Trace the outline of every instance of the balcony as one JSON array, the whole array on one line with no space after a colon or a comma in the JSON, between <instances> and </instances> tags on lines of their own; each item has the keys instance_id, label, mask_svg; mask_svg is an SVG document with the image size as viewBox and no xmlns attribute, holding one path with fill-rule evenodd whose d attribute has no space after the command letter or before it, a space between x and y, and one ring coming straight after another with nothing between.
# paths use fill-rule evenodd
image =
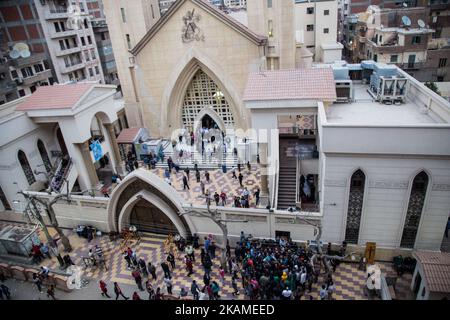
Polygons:
<instances>
[{"instance_id":1,"label":"balcony","mask_svg":"<svg viewBox=\"0 0 450 320\"><path fill-rule=\"evenodd\" d=\"M15 67L18 68L30 65L46 60L47 56L45 53L35 53L30 56L31 57L26 58L22 58L14 59L11 60L11 64Z\"/></svg>"},{"instance_id":2,"label":"balcony","mask_svg":"<svg viewBox=\"0 0 450 320\"><path fill-rule=\"evenodd\" d=\"M54 31L52 31L50 36L51 36L52 39L64 38L65 37L73 36L78 34L78 30L73 29L71 30L67 30L58 32Z\"/></svg>"},{"instance_id":3,"label":"balcony","mask_svg":"<svg viewBox=\"0 0 450 320\"><path fill-rule=\"evenodd\" d=\"M23 85L27 86L30 85L31 85L37 82L46 80L50 77L52 77L51 69L47 69L49 70L44 70L43 72L37 73L30 77L24 78L23 79Z\"/></svg>"},{"instance_id":4,"label":"balcony","mask_svg":"<svg viewBox=\"0 0 450 320\"><path fill-rule=\"evenodd\" d=\"M62 50L57 50L56 52L56 56L62 56L71 54L81 52L81 48L79 47L72 47L74 48L70 48Z\"/></svg>"},{"instance_id":5,"label":"balcony","mask_svg":"<svg viewBox=\"0 0 450 320\"><path fill-rule=\"evenodd\" d=\"M46 20L50 20L67 19L69 16L69 14L66 7L61 7L57 8L51 9L45 13L45 18Z\"/></svg>"},{"instance_id":6,"label":"balcony","mask_svg":"<svg viewBox=\"0 0 450 320\"><path fill-rule=\"evenodd\" d=\"M66 74L64 73L69 73L79 69L81 69L85 67L85 63L82 61L78 61L80 62L75 62L71 64L65 65L62 69L61 73Z\"/></svg>"}]
</instances>

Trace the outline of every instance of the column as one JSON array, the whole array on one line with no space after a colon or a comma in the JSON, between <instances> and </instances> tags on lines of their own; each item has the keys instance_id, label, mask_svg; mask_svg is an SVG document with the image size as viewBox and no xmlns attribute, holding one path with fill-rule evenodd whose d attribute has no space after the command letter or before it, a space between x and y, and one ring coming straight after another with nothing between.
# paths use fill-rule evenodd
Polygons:
<instances>
[{"instance_id":1,"label":"column","mask_svg":"<svg viewBox=\"0 0 450 320\"><path fill-rule=\"evenodd\" d=\"M77 144L77 145L81 152L83 163L88 175L88 181L86 181L86 184L88 188L96 188L99 184L99 182L95 167L92 161L91 154L89 148L89 141L85 141L85 142L81 144Z\"/></svg>"},{"instance_id":2,"label":"column","mask_svg":"<svg viewBox=\"0 0 450 320\"><path fill-rule=\"evenodd\" d=\"M268 143L259 143L260 168L261 176L260 174L261 179L260 198L260 202L259 207L264 208L268 205L269 201L268 177L268 158L267 154L268 150Z\"/></svg>"},{"instance_id":3,"label":"column","mask_svg":"<svg viewBox=\"0 0 450 320\"><path fill-rule=\"evenodd\" d=\"M121 175L124 173L124 169L122 165L121 157L119 149L116 138L113 124L103 124L107 131L108 137L108 141L110 145L110 151L111 149L113 154L112 157L113 161L114 159L114 163L113 165L116 172L117 173Z\"/></svg>"}]
</instances>

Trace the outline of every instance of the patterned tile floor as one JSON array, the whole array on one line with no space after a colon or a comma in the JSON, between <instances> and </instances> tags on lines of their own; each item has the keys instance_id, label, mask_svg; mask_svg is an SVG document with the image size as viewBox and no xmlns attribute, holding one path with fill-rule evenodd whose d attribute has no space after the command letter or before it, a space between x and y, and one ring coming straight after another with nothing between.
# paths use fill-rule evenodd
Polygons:
<instances>
[{"instance_id":1,"label":"patterned tile floor","mask_svg":"<svg viewBox=\"0 0 450 320\"><path fill-rule=\"evenodd\" d=\"M116 282L127 285L136 285L127 267L120 251L120 241L111 242L107 236L97 237L89 243L84 238L80 238L72 232L68 232L74 251L70 254L76 265L84 266L82 258L87 256L89 249L98 244L102 247L106 257L108 270L93 269L89 268L84 271L84 275L92 280L102 279L108 283ZM334 276L336 287L334 298L338 300L364 300L368 298L364 295L365 280L365 271L358 270L358 264L343 263L338 266ZM139 258L143 258L146 262L150 261L156 265L158 279L153 283L154 287L161 287L165 293L167 291L163 282L163 272L159 264L166 258L163 245L164 239L152 236L146 236L137 244L133 243L132 248L136 251ZM203 285L203 269L200 264L200 252L196 250L196 262L194 266L194 273L191 277L187 277L187 272L184 268L181 254L176 263L176 267L173 273L173 291L176 295L183 286L188 292L193 278L199 285ZM396 290L398 299L406 299L410 297L409 292L410 274L405 274L397 280ZM223 299L233 299L230 276L226 275L224 284L221 284L221 295ZM215 258L212 273L212 280L216 280L220 285L219 274L219 259ZM314 285L311 295L315 299L319 299L318 294L322 279L320 278L318 284ZM390 263L380 263L382 270L388 273L394 273ZM55 258L51 261L47 260L42 264L55 269L59 266ZM238 282L241 293L237 299L244 299L243 291L240 282ZM309 294L302 298L309 299Z\"/></svg>"},{"instance_id":2,"label":"patterned tile floor","mask_svg":"<svg viewBox=\"0 0 450 320\"><path fill-rule=\"evenodd\" d=\"M201 175L201 179L205 182L206 187L204 188L210 190L210 194L213 195L216 191L220 194L223 190L227 195L227 206L233 206L234 195L241 195L243 188L241 188L238 179L233 179L231 170L224 174L221 169L209 170L210 176L210 183L206 183L203 170L200 171ZM172 173L171 178L172 186L176 189L186 202L191 202L198 205L204 205L206 200L199 196L202 196L200 183L197 183L195 176L195 171L191 170L190 173L189 182L190 190L183 190L183 182L182 182L184 171L180 170L179 174ZM259 166L252 164L250 172L246 167L242 166L243 184L245 188L246 186L251 194L250 201L251 206L254 206L255 200L253 194L260 185L260 170ZM164 169L160 168L151 170L152 172L164 179ZM236 168L236 174L238 177L239 173Z\"/></svg>"}]
</instances>

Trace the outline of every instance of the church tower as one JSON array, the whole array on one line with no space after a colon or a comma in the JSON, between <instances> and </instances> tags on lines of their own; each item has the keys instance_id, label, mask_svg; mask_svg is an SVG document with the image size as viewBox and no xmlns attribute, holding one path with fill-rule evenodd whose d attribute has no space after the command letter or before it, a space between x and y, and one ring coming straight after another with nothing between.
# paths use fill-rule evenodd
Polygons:
<instances>
[{"instance_id":1,"label":"church tower","mask_svg":"<svg viewBox=\"0 0 450 320\"><path fill-rule=\"evenodd\" d=\"M294 16L294 0L252 0L247 2L248 25L251 30L260 34L268 36L268 46L266 54L267 60L267 70L286 69L291 69L295 68L295 56L296 50L295 39Z\"/></svg>"}]
</instances>

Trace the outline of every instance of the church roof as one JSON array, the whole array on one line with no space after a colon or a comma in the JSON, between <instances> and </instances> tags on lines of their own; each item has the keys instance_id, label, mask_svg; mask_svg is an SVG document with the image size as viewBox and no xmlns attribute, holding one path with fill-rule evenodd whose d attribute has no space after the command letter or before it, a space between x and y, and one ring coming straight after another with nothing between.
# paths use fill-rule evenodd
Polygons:
<instances>
[{"instance_id":1,"label":"church roof","mask_svg":"<svg viewBox=\"0 0 450 320\"><path fill-rule=\"evenodd\" d=\"M92 83L82 83L78 84L67 84L63 85L41 86L23 102L17 106L16 111L26 111L46 109L70 109L92 88L97 84Z\"/></svg>"},{"instance_id":2,"label":"church roof","mask_svg":"<svg viewBox=\"0 0 450 320\"><path fill-rule=\"evenodd\" d=\"M306 68L302 69L283 70L256 72L249 75L243 99L245 101L278 100L311 100L334 101L337 99L333 72L331 68Z\"/></svg>"},{"instance_id":3,"label":"church roof","mask_svg":"<svg viewBox=\"0 0 450 320\"><path fill-rule=\"evenodd\" d=\"M215 6L204 0L178 0L172 4L168 11L156 22L130 52L134 55L138 54L153 37L164 25L179 8L187 1L191 1L217 18L229 26L242 34L250 40L258 45L262 45L266 43L267 37L258 34L249 29L249 28L230 16L223 12Z\"/></svg>"}]
</instances>

